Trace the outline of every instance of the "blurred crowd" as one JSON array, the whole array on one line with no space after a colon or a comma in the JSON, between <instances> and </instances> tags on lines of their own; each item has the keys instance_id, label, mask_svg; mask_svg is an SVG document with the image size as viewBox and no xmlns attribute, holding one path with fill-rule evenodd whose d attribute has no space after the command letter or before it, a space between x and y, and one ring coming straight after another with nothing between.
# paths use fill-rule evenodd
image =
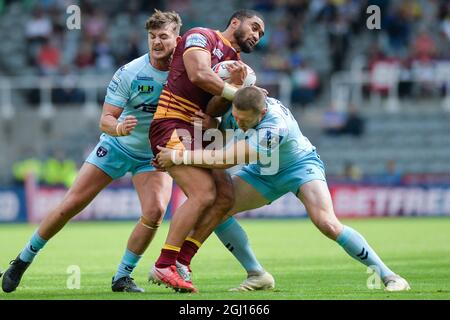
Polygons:
<instances>
[{"instance_id":1,"label":"blurred crowd","mask_svg":"<svg viewBox=\"0 0 450 320\"><path fill-rule=\"evenodd\" d=\"M67 158L62 150L51 151L45 159L41 159L35 156L27 157L15 162L12 168L12 173L15 184L21 185L28 179L32 179L38 183L50 186L62 186L69 188L72 184L77 176L78 170L76 162L69 158Z\"/></svg>"},{"instance_id":2,"label":"blurred crowd","mask_svg":"<svg viewBox=\"0 0 450 320\"><path fill-rule=\"evenodd\" d=\"M442 89L433 85L431 80L436 61L450 59L450 1L441 0L250 0L245 3L247 7L260 11L266 18L266 33L257 50L256 72L265 77L287 75L292 85L291 98L295 106L306 106L315 102L327 86L331 74L349 68L355 53L364 53L364 68L375 73L382 73L384 67L395 63L423 79L423 86L416 90L405 80L400 89L402 95L421 94L432 94ZM70 75L83 73L110 74L119 66L144 53L147 49L146 35L143 27L145 20L154 8L178 10L183 19L183 31L195 26L209 26L204 15L200 11L203 2L194 0L110 1L78 0L82 15L80 30L68 32L66 25L66 8L75 1L66 0L16 1L1 0L0 5L0 19L8 13L7 6L19 4L27 16L22 30L26 43L26 62L31 72L43 75L62 75L68 78L63 87L69 89L54 93L56 102L81 102L84 98L82 92L72 91ZM381 30L368 30L366 24L368 16L365 9L370 5L378 5L381 11ZM210 13L218 23L211 27L223 29L228 18L219 10ZM382 83L374 82L368 89L383 93L386 89ZM239 8L240 2L229 1L230 12ZM0 73L15 73L10 70L3 70L0 63Z\"/></svg>"},{"instance_id":3,"label":"blurred crowd","mask_svg":"<svg viewBox=\"0 0 450 320\"><path fill-rule=\"evenodd\" d=\"M356 184L363 182L369 185L371 184L376 185L395 186L402 185L407 177L402 170L399 169L396 161L392 159L388 159L384 164L384 169L377 174L368 175L364 174L364 170L355 163L349 160L344 163L343 169L340 175L336 175L332 176L330 181L335 183Z\"/></svg>"},{"instance_id":4,"label":"blurred crowd","mask_svg":"<svg viewBox=\"0 0 450 320\"><path fill-rule=\"evenodd\" d=\"M337 143L346 139L364 140L369 134L372 119L361 113L361 105L348 105L346 110L336 108L330 101L330 80L341 71L348 71L357 66L370 74L370 82L362 87L362 94L385 96L392 90L388 75L395 73L399 80L396 89L401 98L441 97L448 88L441 82L436 82L437 76L450 78L450 1L434 0L247 0L244 7L260 11L265 17L265 35L252 55L243 54L243 59L257 72L258 80L265 79L267 84L282 78L290 82L291 107L299 109L318 106L328 107L316 109L322 121L322 137ZM144 24L154 8L177 11L183 19L182 32L198 25L223 30L232 12L243 7L242 3L236 0L215 3L209 0L107 0L0 0L0 35L3 40L0 50L0 76L28 75L61 76L60 87L51 91L53 103L59 105L84 103L88 94L76 84L80 75L101 75L110 78L117 68L147 51L147 37ZM13 169L15 181L22 181L31 170L42 183L69 185L75 171L73 163L63 163L58 157L35 159L30 155ZM391 153L379 163L386 163L386 173L380 168L374 170L398 184L401 174L397 171L442 172L447 158L434 159L437 166L404 166L408 160L389 163ZM361 160L343 162L332 155L323 158L339 166L328 171L352 181L359 181L364 178L371 165ZM69 15L66 10L71 4L78 4L81 12L81 28L69 31L65 23ZM370 4L380 7L380 30L368 30L366 23L369 14L365 11ZM22 98L15 101L22 106L22 101L38 105L41 101L40 90L14 90ZM62 181L55 181L58 172L66 172ZM105 94L98 92L99 107ZM268 87L271 94L277 96L277 89ZM430 131L433 137L446 131ZM80 151L86 143L80 140ZM66 151L73 158L73 151ZM404 149L409 145L401 144ZM405 136L396 136L401 140Z\"/></svg>"}]
</instances>

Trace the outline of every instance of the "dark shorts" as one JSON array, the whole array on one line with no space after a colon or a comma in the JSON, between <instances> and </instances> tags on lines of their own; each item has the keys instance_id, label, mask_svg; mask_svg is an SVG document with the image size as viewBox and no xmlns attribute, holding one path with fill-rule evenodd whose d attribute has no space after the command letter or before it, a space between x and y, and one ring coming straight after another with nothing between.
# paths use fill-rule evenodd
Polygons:
<instances>
[{"instance_id":1,"label":"dark shorts","mask_svg":"<svg viewBox=\"0 0 450 320\"><path fill-rule=\"evenodd\" d=\"M160 146L172 149L181 150L195 150L204 148L205 146L202 140L203 133L201 129L196 128L191 124L178 119L158 119L152 121L149 132L149 137L152 150L155 157L160 151L155 147Z\"/></svg>"}]
</instances>

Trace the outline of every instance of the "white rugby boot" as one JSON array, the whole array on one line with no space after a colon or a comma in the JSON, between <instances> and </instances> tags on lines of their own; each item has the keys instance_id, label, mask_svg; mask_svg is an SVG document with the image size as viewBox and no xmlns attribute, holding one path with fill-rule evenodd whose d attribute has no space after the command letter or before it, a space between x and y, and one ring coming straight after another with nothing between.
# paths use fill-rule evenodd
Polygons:
<instances>
[{"instance_id":1,"label":"white rugby boot","mask_svg":"<svg viewBox=\"0 0 450 320\"><path fill-rule=\"evenodd\" d=\"M391 275L393 276L388 276L383 279L384 285L385 285L385 289L384 290L389 292L406 291L411 289L410 286L407 281L398 275Z\"/></svg>"},{"instance_id":2,"label":"white rugby boot","mask_svg":"<svg viewBox=\"0 0 450 320\"><path fill-rule=\"evenodd\" d=\"M229 289L229 291L245 291L266 290L270 290L275 288L275 281L272 275L269 273L265 271L263 274L259 275L252 275L247 277L247 279L242 282L238 287Z\"/></svg>"}]
</instances>

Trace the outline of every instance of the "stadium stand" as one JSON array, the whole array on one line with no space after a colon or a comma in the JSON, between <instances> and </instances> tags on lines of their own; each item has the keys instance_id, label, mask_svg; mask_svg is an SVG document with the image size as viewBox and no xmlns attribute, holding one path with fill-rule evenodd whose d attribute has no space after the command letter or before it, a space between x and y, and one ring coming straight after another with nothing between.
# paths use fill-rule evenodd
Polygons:
<instances>
[{"instance_id":1,"label":"stadium stand","mask_svg":"<svg viewBox=\"0 0 450 320\"><path fill-rule=\"evenodd\" d=\"M245 3L247 7L261 11L266 17L266 35L254 55L242 57L257 73L259 84L291 106L304 132L318 148L327 166L328 175L341 176L346 162L350 160L361 169L364 175L375 175L384 173L386 161L395 158L399 170L406 173L447 173L450 160L450 70L450 4L446 1L333 0L329 1L252 0ZM183 19L183 31L199 24L223 30L226 24L225 18L242 5L239 1L214 2L206 0L112 1L86 0L78 2L82 15L81 30L66 30L67 0L41 1L3 1L0 13L0 35L3 40L0 49L0 120L2 124L0 148L5 151L0 158L0 184L7 185L13 182L12 167L15 162L31 156L45 159L51 150L60 149L79 165L100 134L97 123L107 81L121 64L145 52L147 43L143 22L154 8L178 10ZM332 107L345 115L350 104L355 106L365 122L364 131L360 136L340 135L331 137L322 131L323 115ZM367 30L365 22L368 16L364 9L374 3L382 9L381 30ZM100 77L95 86L85 85L87 76ZM53 84L46 85L42 79L54 79Z\"/></svg>"}]
</instances>

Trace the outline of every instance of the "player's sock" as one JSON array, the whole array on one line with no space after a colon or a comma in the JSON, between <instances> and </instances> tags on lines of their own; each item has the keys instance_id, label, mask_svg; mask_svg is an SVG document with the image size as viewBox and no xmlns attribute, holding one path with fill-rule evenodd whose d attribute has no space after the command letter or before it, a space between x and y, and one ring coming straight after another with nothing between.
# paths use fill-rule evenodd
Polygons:
<instances>
[{"instance_id":1,"label":"player's sock","mask_svg":"<svg viewBox=\"0 0 450 320\"><path fill-rule=\"evenodd\" d=\"M156 268L165 268L176 264L177 257L180 251L180 247L173 246L171 245L165 244L162 249L159 257L155 264Z\"/></svg>"},{"instance_id":2,"label":"player's sock","mask_svg":"<svg viewBox=\"0 0 450 320\"><path fill-rule=\"evenodd\" d=\"M231 217L221 224L214 230L220 240L243 266L249 275L258 275L264 272L264 269L256 258L250 246L247 235L235 218Z\"/></svg>"},{"instance_id":3,"label":"player's sock","mask_svg":"<svg viewBox=\"0 0 450 320\"><path fill-rule=\"evenodd\" d=\"M382 261L375 252L369 245L362 235L353 229L345 225L343 230L336 240L337 243L344 248L345 251L352 257L358 261L368 266L374 266L376 271L382 279L386 277L394 274Z\"/></svg>"},{"instance_id":4,"label":"player's sock","mask_svg":"<svg viewBox=\"0 0 450 320\"><path fill-rule=\"evenodd\" d=\"M202 243L190 237L187 237L183 243L178 256L176 260L186 266L190 265L192 259L195 255L202 244Z\"/></svg>"},{"instance_id":5,"label":"player's sock","mask_svg":"<svg viewBox=\"0 0 450 320\"><path fill-rule=\"evenodd\" d=\"M114 277L114 281L115 281L125 276L130 277L137 264L141 258L141 256L134 253L127 249L126 249L121 261L118 267L118 269Z\"/></svg>"},{"instance_id":6,"label":"player's sock","mask_svg":"<svg viewBox=\"0 0 450 320\"><path fill-rule=\"evenodd\" d=\"M35 257L40 250L44 247L48 240L42 239L38 233L38 230L36 230L29 241L20 254L20 259L23 261L28 262L32 262Z\"/></svg>"}]
</instances>

